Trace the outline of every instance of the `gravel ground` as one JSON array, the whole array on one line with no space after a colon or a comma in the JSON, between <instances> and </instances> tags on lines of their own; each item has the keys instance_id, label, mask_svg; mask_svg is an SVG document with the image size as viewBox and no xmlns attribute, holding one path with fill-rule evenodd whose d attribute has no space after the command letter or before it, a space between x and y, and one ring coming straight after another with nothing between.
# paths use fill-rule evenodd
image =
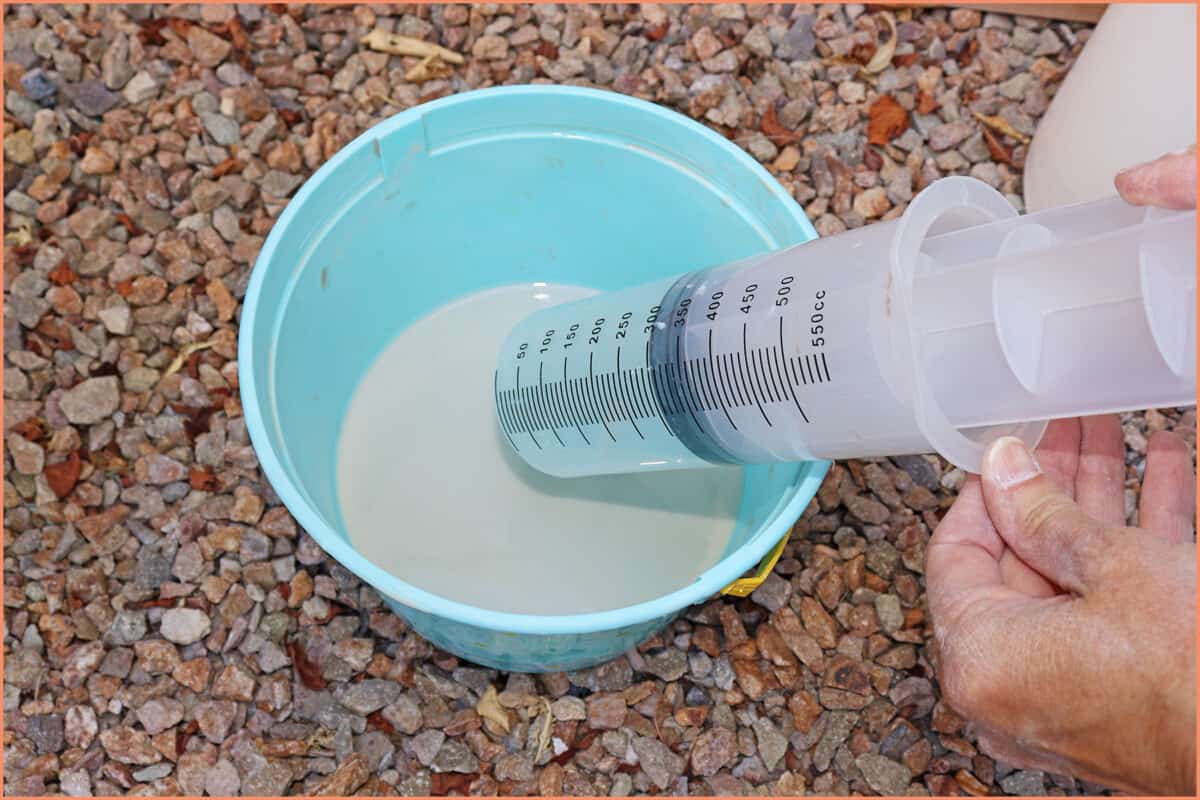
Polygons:
<instances>
[{"instance_id":1,"label":"gravel ground","mask_svg":"<svg viewBox=\"0 0 1200 800\"><path fill-rule=\"evenodd\" d=\"M970 728L940 701L922 579L924 546L965 476L934 457L845 462L833 468L774 574L752 598L700 605L630 655L589 671L533 677L483 670L433 648L382 607L380 599L299 530L259 472L238 404L235 342L239 300L263 237L299 183L356 134L398 110L453 92L495 84L546 81L599 86L653 100L702 120L744 146L790 189L824 235L900 214L912 194L942 174L973 174L1020 202L1023 145L1089 31L1086 27L967 11L895 9L895 51L886 14L859 5L819 7L667 6L488 6L471 7L9 6L5 8L5 593L5 790L11 794L517 794L1074 793L1100 790L1062 776L1015 770L978 752ZM1148 431L1173 427L1194 441L1195 411L1129 415L1127 500L1133 515ZM466 57L461 65L370 51L359 38L376 27L440 44Z\"/></svg>"}]
</instances>

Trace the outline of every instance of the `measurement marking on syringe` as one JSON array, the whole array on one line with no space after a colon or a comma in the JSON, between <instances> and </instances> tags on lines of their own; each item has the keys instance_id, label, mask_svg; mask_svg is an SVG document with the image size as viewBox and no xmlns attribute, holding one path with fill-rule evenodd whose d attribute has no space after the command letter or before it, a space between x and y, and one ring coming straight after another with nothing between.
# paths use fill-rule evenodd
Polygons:
<instances>
[{"instance_id":1,"label":"measurement marking on syringe","mask_svg":"<svg viewBox=\"0 0 1200 800\"><path fill-rule=\"evenodd\" d=\"M768 391L771 395L774 402L779 402L783 400L781 389L771 367L771 358L767 349L763 348L757 351L757 355L764 382L767 385Z\"/></svg>"},{"instance_id":2,"label":"measurement marking on syringe","mask_svg":"<svg viewBox=\"0 0 1200 800\"><path fill-rule=\"evenodd\" d=\"M709 372L711 381L712 365L714 360L713 345L713 331L709 327L708 334L708 358L705 365ZM721 409L730 425L735 430L737 430L737 426L734 422L726 406L725 399L718 393L718 399L721 404ZM716 382L720 383L719 377Z\"/></svg>"},{"instance_id":3,"label":"measurement marking on syringe","mask_svg":"<svg viewBox=\"0 0 1200 800\"><path fill-rule=\"evenodd\" d=\"M730 376L730 383L738 395L738 408L750 405L752 401L749 394L740 378L738 369L740 354L736 353L731 353L725 355L726 361L726 370Z\"/></svg>"},{"instance_id":4,"label":"measurement marking on syringe","mask_svg":"<svg viewBox=\"0 0 1200 800\"><path fill-rule=\"evenodd\" d=\"M616 351L616 375L617 391L618 397L623 404L626 404L626 412L629 416L629 421L635 431L641 439L645 439L634 418L636 415L632 411L632 397L628 392L626 387L622 386L622 375L620 363L621 349L619 346Z\"/></svg>"},{"instance_id":5,"label":"measurement marking on syringe","mask_svg":"<svg viewBox=\"0 0 1200 800\"><path fill-rule=\"evenodd\" d=\"M551 401L544 389L543 370L544 366L544 362L539 362L539 392L538 390L539 401L542 405L544 414L552 425L551 431L561 446L566 446L557 431L562 425L551 405Z\"/></svg>"},{"instance_id":6,"label":"measurement marking on syringe","mask_svg":"<svg viewBox=\"0 0 1200 800\"><path fill-rule=\"evenodd\" d=\"M749 371L753 372L753 366L749 358L747 342L747 325L743 322L743 355ZM765 422L771 427L772 423L766 414L760 401L759 394L754 394L754 385L748 386L755 398L755 402ZM761 386L758 391L761 392Z\"/></svg>"},{"instance_id":7,"label":"measurement marking on syringe","mask_svg":"<svg viewBox=\"0 0 1200 800\"><path fill-rule=\"evenodd\" d=\"M594 353L589 353L589 377L588 386L592 391L594 397L596 393L594 389L595 380L593 364L594 358ZM617 439L601 415L600 422L614 443Z\"/></svg>"},{"instance_id":8,"label":"measurement marking on syringe","mask_svg":"<svg viewBox=\"0 0 1200 800\"><path fill-rule=\"evenodd\" d=\"M681 351L681 338L677 336L675 340L676 346L676 363L671 366L676 367L677 377L677 382L681 380L685 383L685 394L686 392L686 374L675 366L682 362ZM699 421L691 407L688 407L688 411L698 429L701 427Z\"/></svg>"},{"instance_id":9,"label":"measurement marking on syringe","mask_svg":"<svg viewBox=\"0 0 1200 800\"><path fill-rule=\"evenodd\" d=\"M571 389L571 384L568 378L567 370L568 364L568 359L564 355L563 362L563 387L568 396L568 407L574 417L575 425L584 442L589 446L592 444L584 432L580 423L580 419L578 403L570 397Z\"/></svg>"},{"instance_id":10,"label":"measurement marking on syringe","mask_svg":"<svg viewBox=\"0 0 1200 800\"><path fill-rule=\"evenodd\" d=\"M783 378L788 387L795 405L805 422L808 423L809 419L802 408L795 393L795 385L787 380L787 357L784 343L783 328L783 317L779 317L779 337L780 343L777 355L781 360L780 368L783 374Z\"/></svg>"},{"instance_id":11,"label":"measurement marking on syringe","mask_svg":"<svg viewBox=\"0 0 1200 800\"><path fill-rule=\"evenodd\" d=\"M525 416L526 431L539 450L543 449L540 443L533 434L533 428L531 422L521 401L520 372L519 364L516 369L515 380L515 386L517 394L517 408L519 413Z\"/></svg>"},{"instance_id":12,"label":"measurement marking on syringe","mask_svg":"<svg viewBox=\"0 0 1200 800\"><path fill-rule=\"evenodd\" d=\"M494 372L494 379L493 383L495 402L502 421L501 427L510 443L516 452L520 452L520 448L515 443L508 429L508 424L504 419L504 405L501 399L498 387L498 370Z\"/></svg>"},{"instance_id":13,"label":"measurement marking on syringe","mask_svg":"<svg viewBox=\"0 0 1200 800\"><path fill-rule=\"evenodd\" d=\"M806 380L801 380L802 373L797 373L796 358L792 357L788 362L795 385L807 384Z\"/></svg>"},{"instance_id":14,"label":"measurement marking on syringe","mask_svg":"<svg viewBox=\"0 0 1200 800\"><path fill-rule=\"evenodd\" d=\"M493 389L499 424L516 451L520 452L514 437L525 432L540 450L544 447L534 433L549 430L562 447L568 447L561 431L574 427L588 447L592 444L584 427L595 424L601 425L614 443L618 438L612 424L627 421L640 439L647 439L641 420L657 418L671 437L676 435L667 421L669 415L686 413L700 426L699 415L720 412L733 430L740 430L732 411L754 405L770 427L774 422L765 412L765 405L791 401L805 423L811 422L799 400L798 387L829 383L829 361L823 351L792 357L785 355L786 341L781 320L779 327L780 344L750 348L744 331L743 352L717 353L713 348L713 335L710 331L707 351L692 358L683 358L681 338L676 339L676 361L664 364L629 367L622 364L620 348L614 370L596 372L594 354L589 354L588 374L571 378L569 356L563 359L562 380L546 380L543 363L539 363L537 382L521 387L518 366L513 387L500 391L498 372L494 377Z\"/></svg>"}]
</instances>

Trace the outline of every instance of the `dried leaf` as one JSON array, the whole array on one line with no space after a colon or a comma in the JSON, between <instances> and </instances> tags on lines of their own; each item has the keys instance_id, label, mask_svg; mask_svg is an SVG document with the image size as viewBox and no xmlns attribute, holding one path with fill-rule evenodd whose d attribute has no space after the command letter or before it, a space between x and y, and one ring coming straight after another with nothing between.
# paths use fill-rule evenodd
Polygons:
<instances>
[{"instance_id":1,"label":"dried leaf","mask_svg":"<svg viewBox=\"0 0 1200 800\"><path fill-rule=\"evenodd\" d=\"M868 143L876 145L883 145L902 134L909 126L909 114L891 95L882 95L870 107L868 111Z\"/></svg>"},{"instance_id":2,"label":"dried leaf","mask_svg":"<svg viewBox=\"0 0 1200 800\"><path fill-rule=\"evenodd\" d=\"M18 247L23 247L29 245L33 240L31 228L28 224L23 224L17 230L9 232L5 236L6 241L11 243Z\"/></svg>"},{"instance_id":3,"label":"dried leaf","mask_svg":"<svg viewBox=\"0 0 1200 800\"><path fill-rule=\"evenodd\" d=\"M897 67L905 67L910 66L918 61L920 57L920 53L915 52L900 54L895 56L892 61L892 64Z\"/></svg>"},{"instance_id":4,"label":"dried leaf","mask_svg":"<svg viewBox=\"0 0 1200 800\"><path fill-rule=\"evenodd\" d=\"M452 791L458 791L464 795L468 794L471 784L479 777L478 773L459 774L451 773L434 773L430 776L431 786L430 791L432 796L446 796Z\"/></svg>"},{"instance_id":5,"label":"dried leaf","mask_svg":"<svg viewBox=\"0 0 1200 800\"><path fill-rule=\"evenodd\" d=\"M974 115L981 123L1001 134L1006 135L1023 144L1028 144L1030 140L1029 137L1016 130L1007 120L1000 116L989 116L976 112Z\"/></svg>"},{"instance_id":6,"label":"dried leaf","mask_svg":"<svg viewBox=\"0 0 1200 800\"><path fill-rule=\"evenodd\" d=\"M175 607L177 603L175 598L157 598L132 602L129 607L137 609L158 608L170 608Z\"/></svg>"},{"instance_id":7,"label":"dried leaf","mask_svg":"<svg viewBox=\"0 0 1200 800\"><path fill-rule=\"evenodd\" d=\"M361 38L360 42L374 50L395 55L424 57L432 55L436 55L446 62L457 65L465 62L462 55L446 48L416 38L395 34L380 29L376 29Z\"/></svg>"},{"instance_id":8,"label":"dried leaf","mask_svg":"<svg viewBox=\"0 0 1200 800\"><path fill-rule=\"evenodd\" d=\"M207 468L200 469L192 467L189 472L189 483L192 488L199 491L206 491L211 492L219 490L220 486L220 482L211 469Z\"/></svg>"},{"instance_id":9,"label":"dried leaf","mask_svg":"<svg viewBox=\"0 0 1200 800\"><path fill-rule=\"evenodd\" d=\"M985 127L983 130L983 137L986 145L993 159L998 162L1012 165L1013 161L1012 149L1003 144L993 131Z\"/></svg>"},{"instance_id":10,"label":"dried leaf","mask_svg":"<svg viewBox=\"0 0 1200 800\"><path fill-rule=\"evenodd\" d=\"M802 138L800 134L789 130L778 121L774 105L768 105L762 117L760 127L761 132L777 146L784 146L799 142Z\"/></svg>"},{"instance_id":11,"label":"dried leaf","mask_svg":"<svg viewBox=\"0 0 1200 800\"><path fill-rule=\"evenodd\" d=\"M395 729L393 725L384 718L381 711L376 711L367 716L367 725L381 731L390 736L395 733Z\"/></svg>"},{"instance_id":12,"label":"dried leaf","mask_svg":"<svg viewBox=\"0 0 1200 800\"><path fill-rule=\"evenodd\" d=\"M233 16L220 28L216 32L222 30L228 33L235 49L239 51L248 51L250 47L250 41L242 25L240 20L237 16Z\"/></svg>"},{"instance_id":13,"label":"dried leaf","mask_svg":"<svg viewBox=\"0 0 1200 800\"><path fill-rule=\"evenodd\" d=\"M535 761L539 758L544 750L550 745L553 716L552 708L548 700L544 696L540 700L543 707L544 723L539 735L538 745L533 757Z\"/></svg>"},{"instance_id":14,"label":"dried leaf","mask_svg":"<svg viewBox=\"0 0 1200 800\"><path fill-rule=\"evenodd\" d=\"M48 485L58 498L64 497L71 491L78 480L81 470L82 463L77 451L72 451L67 459L55 464L45 465L44 472Z\"/></svg>"},{"instance_id":15,"label":"dried leaf","mask_svg":"<svg viewBox=\"0 0 1200 800\"><path fill-rule=\"evenodd\" d=\"M917 111L922 114L929 114L941 106L933 97L931 93L921 90L918 95L918 100Z\"/></svg>"},{"instance_id":16,"label":"dried leaf","mask_svg":"<svg viewBox=\"0 0 1200 800\"><path fill-rule=\"evenodd\" d=\"M863 163L869 169L877 171L881 169L883 165L883 158L877 151L869 147L865 147L863 154Z\"/></svg>"},{"instance_id":17,"label":"dried leaf","mask_svg":"<svg viewBox=\"0 0 1200 800\"><path fill-rule=\"evenodd\" d=\"M143 45L155 45L160 46L166 44L166 40L161 34L161 30L167 25L167 18L152 18L139 23L139 28L138 37Z\"/></svg>"},{"instance_id":18,"label":"dried leaf","mask_svg":"<svg viewBox=\"0 0 1200 800\"><path fill-rule=\"evenodd\" d=\"M319 669L308 657L298 640L294 639L288 642L287 651L295 667L299 678L306 687L312 690L319 690L325 688L327 684Z\"/></svg>"},{"instance_id":19,"label":"dried leaf","mask_svg":"<svg viewBox=\"0 0 1200 800\"><path fill-rule=\"evenodd\" d=\"M190 30L196 24L180 17L168 17L166 25L174 32L183 39L186 39Z\"/></svg>"},{"instance_id":20,"label":"dried leaf","mask_svg":"<svg viewBox=\"0 0 1200 800\"><path fill-rule=\"evenodd\" d=\"M181 754L185 752L185 748L189 740L199 729L199 725L197 720L193 719L184 726L176 731L175 749L177 754Z\"/></svg>"},{"instance_id":21,"label":"dried leaf","mask_svg":"<svg viewBox=\"0 0 1200 800\"><path fill-rule=\"evenodd\" d=\"M215 413L223 409L223 405L219 403L214 403L210 406L199 408L184 405L180 403L171 403L170 407L177 413L186 417L184 428L189 437L193 439L200 435L209 431L211 418Z\"/></svg>"},{"instance_id":22,"label":"dried leaf","mask_svg":"<svg viewBox=\"0 0 1200 800\"><path fill-rule=\"evenodd\" d=\"M880 14L887 24L890 32L889 38L882 44L877 49L869 62L863 67L863 71L869 74L876 74L881 72L889 66L895 53L898 42L898 33L894 17L890 12L885 11Z\"/></svg>"},{"instance_id":23,"label":"dried leaf","mask_svg":"<svg viewBox=\"0 0 1200 800\"><path fill-rule=\"evenodd\" d=\"M91 131L81 131L68 138L67 142L70 149L77 157L83 157L87 147L94 135Z\"/></svg>"},{"instance_id":24,"label":"dried leaf","mask_svg":"<svg viewBox=\"0 0 1200 800\"><path fill-rule=\"evenodd\" d=\"M65 286L74 282L78 277L70 267L65 259L48 274L49 281L59 286Z\"/></svg>"},{"instance_id":25,"label":"dried leaf","mask_svg":"<svg viewBox=\"0 0 1200 800\"><path fill-rule=\"evenodd\" d=\"M507 733L510 731L510 721L506 711L499 705L498 694L494 686L489 685L475 708L479 716L492 721Z\"/></svg>"},{"instance_id":26,"label":"dried leaf","mask_svg":"<svg viewBox=\"0 0 1200 800\"><path fill-rule=\"evenodd\" d=\"M977 39L972 38L964 43L955 56L956 61L960 67L965 67L970 65L974 60L979 48L979 43Z\"/></svg>"},{"instance_id":27,"label":"dried leaf","mask_svg":"<svg viewBox=\"0 0 1200 800\"><path fill-rule=\"evenodd\" d=\"M601 730L587 729L585 733L582 729L577 729L576 736L581 737L577 739L562 752L550 759L551 762L563 766L570 762L576 753L588 749L601 734Z\"/></svg>"},{"instance_id":28,"label":"dried leaf","mask_svg":"<svg viewBox=\"0 0 1200 800\"><path fill-rule=\"evenodd\" d=\"M656 42L664 38L669 29L670 22L667 20L655 27L645 29L643 34L649 41Z\"/></svg>"},{"instance_id":29,"label":"dried leaf","mask_svg":"<svg viewBox=\"0 0 1200 800\"><path fill-rule=\"evenodd\" d=\"M849 54L849 58L864 67L869 64L879 48L877 44L868 42L858 44L853 47Z\"/></svg>"},{"instance_id":30,"label":"dried leaf","mask_svg":"<svg viewBox=\"0 0 1200 800\"><path fill-rule=\"evenodd\" d=\"M74 344L70 329L67 324L48 316L42 319L34 329L49 340L48 344L54 349L63 350L74 350Z\"/></svg>"},{"instance_id":31,"label":"dried leaf","mask_svg":"<svg viewBox=\"0 0 1200 800\"><path fill-rule=\"evenodd\" d=\"M118 212L115 216L116 221L124 227L131 236L140 236L144 231L138 226L132 220L127 214Z\"/></svg>"},{"instance_id":32,"label":"dried leaf","mask_svg":"<svg viewBox=\"0 0 1200 800\"><path fill-rule=\"evenodd\" d=\"M228 174L234 174L239 173L243 170L245 165L239 159L231 157L221 162L212 168L212 178L218 178Z\"/></svg>"},{"instance_id":33,"label":"dried leaf","mask_svg":"<svg viewBox=\"0 0 1200 800\"><path fill-rule=\"evenodd\" d=\"M426 57L405 73L405 80L414 83L422 83L430 80L446 78L453 74L453 68L447 64L436 53Z\"/></svg>"},{"instance_id":34,"label":"dried leaf","mask_svg":"<svg viewBox=\"0 0 1200 800\"><path fill-rule=\"evenodd\" d=\"M32 442L37 442L45 435L44 421L38 417L31 417L13 426L9 429L15 433Z\"/></svg>"},{"instance_id":35,"label":"dried leaf","mask_svg":"<svg viewBox=\"0 0 1200 800\"><path fill-rule=\"evenodd\" d=\"M212 340L205 342L195 342L184 345L177 356L172 361L168 366L163 377L169 376L180 370L188 358L194 353L214 346L216 342Z\"/></svg>"}]
</instances>

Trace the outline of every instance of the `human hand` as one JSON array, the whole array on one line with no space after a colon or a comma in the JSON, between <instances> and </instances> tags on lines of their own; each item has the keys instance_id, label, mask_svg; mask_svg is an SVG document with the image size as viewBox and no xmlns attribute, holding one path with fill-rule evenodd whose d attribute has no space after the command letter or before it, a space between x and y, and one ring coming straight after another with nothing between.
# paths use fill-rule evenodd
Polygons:
<instances>
[{"instance_id":1,"label":"human hand","mask_svg":"<svg viewBox=\"0 0 1200 800\"><path fill-rule=\"evenodd\" d=\"M1128 202L1135 205L1147 205L1181 210L1196 208L1196 162L1195 145L1182 152L1165 155L1154 161L1122 171L1115 177L1115 185L1121 196Z\"/></svg>"},{"instance_id":2,"label":"human hand","mask_svg":"<svg viewBox=\"0 0 1200 800\"><path fill-rule=\"evenodd\" d=\"M1195 793L1195 549L1193 534L1195 478L1190 450L1177 436L1161 431L1149 439L1137 528L1124 527L1124 437L1115 415L1052 422L1035 459L1018 439L1003 438L989 448L981 477L970 478L929 542L926 565L928 598L938 649L939 679L946 702L976 724L980 748L1013 765L1071 775L1133 792Z\"/></svg>"}]
</instances>

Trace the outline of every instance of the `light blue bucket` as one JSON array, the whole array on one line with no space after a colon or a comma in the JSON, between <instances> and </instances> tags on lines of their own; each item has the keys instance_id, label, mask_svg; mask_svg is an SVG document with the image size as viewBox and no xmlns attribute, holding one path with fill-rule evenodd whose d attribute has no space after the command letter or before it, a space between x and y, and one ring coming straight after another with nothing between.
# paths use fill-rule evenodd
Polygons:
<instances>
[{"instance_id":1,"label":"light blue bucket","mask_svg":"<svg viewBox=\"0 0 1200 800\"><path fill-rule=\"evenodd\" d=\"M612 290L808 240L817 235L801 210L769 174L736 146L680 114L614 93L550 85L481 90L452 96L400 113L364 133L317 171L287 206L260 253L245 297L239 339L240 382L246 422L264 472L288 509L324 550L380 592L397 614L434 644L473 662L507 670L534 672L579 669L615 657L666 624L684 608L717 593L759 562L783 538L815 493L828 468L827 461L748 468L739 519L724 558L686 587L657 599L606 612L567 616L519 615L472 607L421 590L380 569L353 548L344 530L336 493L336 449L341 421L357 384L375 357L409 324L456 297L498 285L548 281Z\"/></svg>"}]
</instances>

